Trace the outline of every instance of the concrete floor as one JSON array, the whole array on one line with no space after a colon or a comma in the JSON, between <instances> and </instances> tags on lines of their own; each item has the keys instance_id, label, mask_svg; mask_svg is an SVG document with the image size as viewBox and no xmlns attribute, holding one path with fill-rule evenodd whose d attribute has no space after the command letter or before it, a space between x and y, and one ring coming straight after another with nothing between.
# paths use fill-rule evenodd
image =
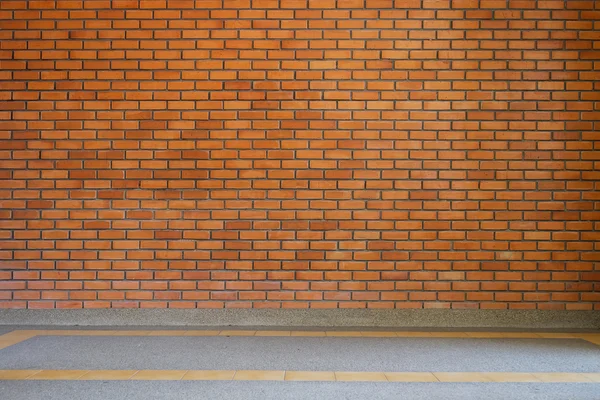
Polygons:
<instances>
[{"instance_id":1,"label":"concrete floor","mask_svg":"<svg viewBox=\"0 0 600 400\"><path fill-rule=\"evenodd\" d=\"M600 400L600 385L570 383L550 384L518 383L514 384L500 383L410 383L334 382L188 382L183 381L173 382L98 382L82 381L78 382L58 381L0 381L0 395L2 399L11 400L68 400L72 399L101 400L147 400L151 399L164 400L199 400L210 399L245 400L252 399L263 400L270 399L279 400L286 399L335 400L339 399L356 400L400 399L405 400L462 400L466 399L509 400Z\"/></svg>"},{"instance_id":2,"label":"concrete floor","mask_svg":"<svg viewBox=\"0 0 600 400\"><path fill-rule=\"evenodd\" d=\"M229 370L367 371L428 371L435 366L435 371L462 372L600 372L600 347L582 340L570 339L428 339L422 338L264 337L90 337L39 336L3 349L0 359L0 369L104 369Z\"/></svg>"},{"instance_id":3,"label":"concrete floor","mask_svg":"<svg viewBox=\"0 0 600 400\"><path fill-rule=\"evenodd\" d=\"M600 346L582 339L555 338L510 339L505 338L345 337L164 336L62 336L49 335L33 337L0 350L0 370L138 370L265 370L340 371L455 372L600 373ZM0 400L62 399L303 399L495 399L600 400L600 382L576 383L500 383L483 382L461 383L437 382L428 383L364 382L222 381L134 381L0 380ZM16 327L0 327L0 335L11 331Z\"/></svg>"}]
</instances>

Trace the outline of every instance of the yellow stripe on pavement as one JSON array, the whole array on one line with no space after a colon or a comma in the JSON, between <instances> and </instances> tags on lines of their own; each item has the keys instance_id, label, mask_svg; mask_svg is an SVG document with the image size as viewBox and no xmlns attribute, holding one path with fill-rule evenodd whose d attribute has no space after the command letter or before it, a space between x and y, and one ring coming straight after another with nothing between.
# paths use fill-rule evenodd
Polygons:
<instances>
[{"instance_id":1,"label":"yellow stripe on pavement","mask_svg":"<svg viewBox=\"0 0 600 400\"><path fill-rule=\"evenodd\" d=\"M479 332L465 331L345 331L333 331L297 330L293 331L287 330L199 330L195 329L185 330L106 330L84 329L79 330L69 329L65 330L53 329L54 330L46 329L42 330L16 330L0 336L0 341L22 337L45 336L266 336L285 337L289 336L298 337L360 337L393 338L397 337L406 338L412 337L421 338L481 338L490 339L499 338L558 339L569 339L600 340L600 333L572 333L550 332L521 332L483 331Z\"/></svg>"},{"instance_id":2,"label":"yellow stripe on pavement","mask_svg":"<svg viewBox=\"0 0 600 400\"><path fill-rule=\"evenodd\" d=\"M247 370L0 370L0 380L71 380L79 381L96 380L112 381L131 380L169 381L193 380L210 381L232 380L249 381L307 381L320 382L325 381L348 382L427 382L431 383L448 382L475 383L473 382L508 383L528 382L547 383L600 383L600 372L592 373L579 373L557 372L548 373L530 372L391 372L323 371Z\"/></svg>"},{"instance_id":3,"label":"yellow stripe on pavement","mask_svg":"<svg viewBox=\"0 0 600 400\"><path fill-rule=\"evenodd\" d=\"M78 330L72 329L45 329L41 330L16 330L0 336L0 350L37 336L113 336L117 337L132 336L154 337L158 336L169 337L209 337L216 336L229 337L233 336L246 337L299 337L303 338L318 337L349 337L372 338L432 338L493 339L581 339L600 346L600 333L520 332L496 332L484 331L480 332L460 331L328 331L304 330L300 331L280 330L200 330L196 329L184 330L107 330L85 329Z\"/></svg>"}]
</instances>

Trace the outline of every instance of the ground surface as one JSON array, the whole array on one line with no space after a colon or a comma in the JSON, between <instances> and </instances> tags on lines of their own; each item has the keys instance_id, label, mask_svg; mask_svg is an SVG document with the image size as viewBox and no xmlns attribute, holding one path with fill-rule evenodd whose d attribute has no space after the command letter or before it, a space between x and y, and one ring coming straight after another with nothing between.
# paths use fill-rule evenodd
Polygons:
<instances>
[{"instance_id":1,"label":"ground surface","mask_svg":"<svg viewBox=\"0 0 600 400\"><path fill-rule=\"evenodd\" d=\"M600 400L600 334L514 333L503 334L455 332L440 333L381 330L375 332L346 329L342 331L265 331L206 328L169 330L144 328L88 328L0 327L0 392L1 400L40 399L280 399L505 399ZM321 371L302 381L292 381L295 371ZM207 372L224 380L187 380L200 375L205 379ZM392 382L394 376L403 382ZM101 374L91 381L94 373Z\"/></svg>"}]
</instances>

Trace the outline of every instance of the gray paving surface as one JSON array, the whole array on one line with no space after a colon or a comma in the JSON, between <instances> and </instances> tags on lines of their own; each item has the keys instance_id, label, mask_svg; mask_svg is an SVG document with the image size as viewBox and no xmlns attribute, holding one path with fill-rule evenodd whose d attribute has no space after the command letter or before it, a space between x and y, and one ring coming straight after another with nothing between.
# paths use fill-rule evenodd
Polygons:
<instances>
[{"instance_id":1,"label":"gray paving surface","mask_svg":"<svg viewBox=\"0 0 600 400\"><path fill-rule=\"evenodd\" d=\"M0 331L8 332L14 330L42 330L46 329L55 330L161 330L266 330L297 331L414 331L421 332L425 331L438 332L491 332L563 332L586 333L600 333L599 329L549 328L529 328L525 329L519 328L490 328L472 327L466 328L438 327L434 328L420 327L381 327L373 326L369 327L359 326L336 326L332 327L304 326L267 326L261 325L239 326L224 325L218 326L195 325L193 326L160 326L156 325L142 326L112 325L99 325L95 326L83 325L0 325Z\"/></svg>"},{"instance_id":2,"label":"gray paving surface","mask_svg":"<svg viewBox=\"0 0 600 400\"><path fill-rule=\"evenodd\" d=\"M0 335L2 335L10 332L14 330L14 328L8 327L4 327L0 326Z\"/></svg>"},{"instance_id":3,"label":"gray paving surface","mask_svg":"<svg viewBox=\"0 0 600 400\"><path fill-rule=\"evenodd\" d=\"M512 372L600 372L600 347L582 340L568 339L491 339L405 338L356 338L252 337L91 337L74 336L38 336L0 351L0 369L240 369L370 371L463 371Z\"/></svg>"},{"instance_id":4,"label":"gray paving surface","mask_svg":"<svg viewBox=\"0 0 600 400\"><path fill-rule=\"evenodd\" d=\"M491 327L536 328L577 328L600 329L600 313L591 310L497 310L429 309L396 309L392 310L362 309L228 309L90 309L76 310L54 309L37 310L29 309L0 309L0 324L95 325L133 325L181 326L196 325L217 326L221 325L266 326L319 326L326 327L345 326L447 327Z\"/></svg>"},{"instance_id":5,"label":"gray paving surface","mask_svg":"<svg viewBox=\"0 0 600 400\"><path fill-rule=\"evenodd\" d=\"M229 400L306 399L317 400L324 399L371 400L376 399L429 400L454 399L519 400L598 400L600 396L599 384L522 384L476 383L465 384L443 383L430 384L414 383L365 383L295 382L103 382L81 381L77 382L59 381L0 381L0 397L4 400L66 400L75 399L98 400L135 400L162 399L171 400L225 399Z\"/></svg>"}]
</instances>

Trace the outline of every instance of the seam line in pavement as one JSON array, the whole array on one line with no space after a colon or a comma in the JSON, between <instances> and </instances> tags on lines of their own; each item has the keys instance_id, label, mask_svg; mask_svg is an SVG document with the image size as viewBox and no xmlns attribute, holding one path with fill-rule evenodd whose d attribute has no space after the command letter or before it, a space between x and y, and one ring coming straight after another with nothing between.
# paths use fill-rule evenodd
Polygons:
<instances>
[{"instance_id":1,"label":"seam line in pavement","mask_svg":"<svg viewBox=\"0 0 600 400\"><path fill-rule=\"evenodd\" d=\"M538 383L593 383L600 384L600 372L590 373L574 373L556 372L548 373L526 372L376 372L334 371L234 370L101 370L0 370L0 380L46 380L59 381L66 380L85 381L94 380L113 381L122 380L135 381L139 380L160 381L234 381L262 381L363 382L458 383L521 383L525 382Z\"/></svg>"}]
</instances>

